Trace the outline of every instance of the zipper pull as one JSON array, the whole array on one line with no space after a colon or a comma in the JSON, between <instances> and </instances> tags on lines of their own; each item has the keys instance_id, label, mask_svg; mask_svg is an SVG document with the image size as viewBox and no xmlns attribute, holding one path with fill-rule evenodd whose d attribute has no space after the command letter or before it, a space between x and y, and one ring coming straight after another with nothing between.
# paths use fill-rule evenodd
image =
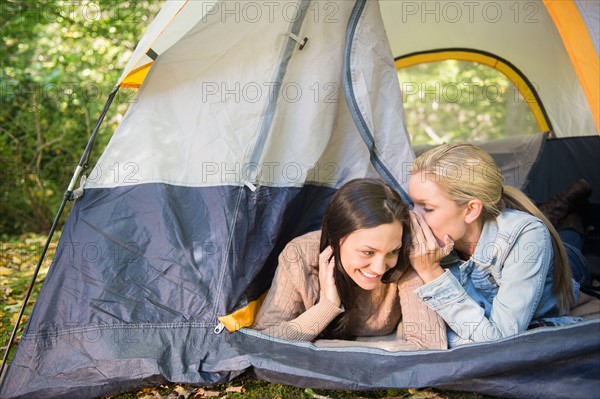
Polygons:
<instances>
[{"instance_id":1,"label":"zipper pull","mask_svg":"<svg viewBox=\"0 0 600 399\"><path fill-rule=\"evenodd\" d=\"M215 327L213 331L214 331L214 333L218 335L219 334L223 331L225 327L223 323L221 322L219 322Z\"/></svg>"}]
</instances>

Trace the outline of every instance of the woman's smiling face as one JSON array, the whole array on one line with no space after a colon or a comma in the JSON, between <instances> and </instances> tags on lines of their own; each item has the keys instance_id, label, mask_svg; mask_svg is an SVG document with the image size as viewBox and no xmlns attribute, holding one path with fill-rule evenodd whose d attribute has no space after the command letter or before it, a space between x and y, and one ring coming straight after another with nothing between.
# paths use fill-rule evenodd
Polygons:
<instances>
[{"instance_id":1,"label":"woman's smiling face","mask_svg":"<svg viewBox=\"0 0 600 399\"><path fill-rule=\"evenodd\" d=\"M360 287L365 290L372 290L380 284L382 275L397 264L399 253L402 243L403 226L399 221L387 224L383 224L373 228L361 229L354 231L341 240L340 251L341 263L348 276Z\"/></svg>"}]
</instances>

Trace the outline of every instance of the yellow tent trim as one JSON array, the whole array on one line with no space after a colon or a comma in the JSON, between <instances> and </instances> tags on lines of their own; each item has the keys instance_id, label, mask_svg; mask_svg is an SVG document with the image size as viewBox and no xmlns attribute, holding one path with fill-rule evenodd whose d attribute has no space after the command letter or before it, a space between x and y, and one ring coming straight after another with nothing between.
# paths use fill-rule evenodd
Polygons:
<instances>
[{"instance_id":1,"label":"yellow tent trim","mask_svg":"<svg viewBox=\"0 0 600 399\"><path fill-rule=\"evenodd\" d=\"M137 68L133 70L124 78L119 87L124 88L139 88L144 80L154 61L148 63Z\"/></svg>"},{"instance_id":2,"label":"yellow tent trim","mask_svg":"<svg viewBox=\"0 0 600 399\"><path fill-rule=\"evenodd\" d=\"M256 300L249 303L245 307L238 310L228 315L219 317L219 321L231 332L236 331L244 327L250 326L253 322L260 306L266 296L266 293Z\"/></svg>"},{"instance_id":3,"label":"yellow tent trim","mask_svg":"<svg viewBox=\"0 0 600 399\"><path fill-rule=\"evenodd\" d=\"M151 60L150 62L132 70L121 82L117 87L124 88L139 88L144 80L149 70L153 63ZM152 45L156 42L157 38L161 36L169 25L171 24L176 15L178 15L188 2L190 0L186 0L178 9L177 11L171 18L163 27L159 34L155 37L153 41L143 54L142 54L138 60L145 56L148 50L152 48Z\"/></svg>"},{"instance_id":4,"label":"yellow tent trim","mask_svg":"<svg viewBox=\"0 0 600 399\"><path fill-rule=\"evenodd\" d=\"M596 52L587 28L576 6L572 0L554 1L544 0L543 2L556 26L565 46L567 52L581 84L591 110L597 129L600 135L600 65L599 56Z\"/></svg>"},{"instance_id":5,"label":"yellow tent trim","mask_svg":"<svg viewBox=\"0 0 600 399\"><path fill-rule=\"evenodd\" d=\"M498 71L502 73L512 82L523 97L524 101L527 103L532 114L537 123L538 127L541 132L546 132L550 130L549 125L543 112L531 88L528 84L512 67L499 60L495 67Z\"/></svg>"},{"instance_id":6,"label":"yellow tent trim","mask_svg":"<svg viewBox=\"0 0 600 399\"><path fill-rule=\"evenodd\" d=\"M462 61L469 61L479 63L494 68L507 77L515 86L519 91L528 105L533 115L539 129L542 133L550 130L548 122L537 99L527 81L513 68L509 65L490 55L464 50L450 50L446 51L438 51L416 54L400 58L396 60L396 69L400 69L424 63L434 62L438 62L452 59Z\"/></svg>"}]
</instances>

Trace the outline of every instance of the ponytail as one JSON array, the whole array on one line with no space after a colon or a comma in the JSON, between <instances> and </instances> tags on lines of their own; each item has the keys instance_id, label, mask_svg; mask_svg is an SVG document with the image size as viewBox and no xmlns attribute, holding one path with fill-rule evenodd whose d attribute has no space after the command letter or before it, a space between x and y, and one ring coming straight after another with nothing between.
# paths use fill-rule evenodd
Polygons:
<instances>
[{"instance_id":1,"label":"ponytail","mask_svg":"<svg viewBox=\"0 0 600 399\"><path fill-rule=\"evenodd\" d=\"M513 187L504 185L502 192L502 202L505 207L526 212L540 219L546 226L550 233L554 254L553 292L557 298L557 307L561 315L567 314L574 301L574 297L573 288L571 280L571 271L565 249L559 236L557 231L549 220L545 216L525 194L518 189Z\"/></svg>"}]
</instances>

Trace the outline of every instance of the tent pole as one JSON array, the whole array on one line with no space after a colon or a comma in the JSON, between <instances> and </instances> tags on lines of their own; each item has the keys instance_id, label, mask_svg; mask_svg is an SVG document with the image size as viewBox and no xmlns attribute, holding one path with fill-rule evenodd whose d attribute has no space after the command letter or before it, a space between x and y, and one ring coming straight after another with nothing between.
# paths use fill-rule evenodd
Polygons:
<instances>
[{"instance_id":1,"label":"tent pole","mask_svg":"<svg viewBox=\"0 0 600 399\"><path fill-rule=\"evenodd\" d=\"M6 348L0 368L0 387L3 384L7 369L7 363L10 350L13 344L28 301L35 285L36 279L58 224L67 202L73 200L73 193L76 184L82 173L89 168L89 162L94 143L100 127L105 117L112 102L118 91L118 87L115 87L110 93L98 120L82 155L67 189L64 194L61 204L55 216L39 259L38 261L19 313Z\"/></svg>"}]
</instances>

